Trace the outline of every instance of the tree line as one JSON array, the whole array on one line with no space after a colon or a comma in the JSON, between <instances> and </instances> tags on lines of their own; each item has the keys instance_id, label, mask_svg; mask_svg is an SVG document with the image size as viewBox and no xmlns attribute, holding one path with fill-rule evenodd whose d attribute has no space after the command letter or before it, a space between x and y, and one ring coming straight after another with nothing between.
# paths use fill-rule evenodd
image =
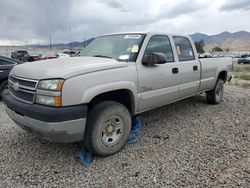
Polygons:
<instances>
[{"instance_id":1,"label":"tree line","mask_svg":"<svg viewBox=\"0 0 250 188\"><path fill-rule=\"evenodd\" d=\"M199 40L201 41L195 41L195 45L197 52L201 54L204 53L205 53L205 52L204 48L205 44L203 40ZM223 52L223 49L218 46L215 46L212 50L212 52Z\"/></svg>"}]
</instances>

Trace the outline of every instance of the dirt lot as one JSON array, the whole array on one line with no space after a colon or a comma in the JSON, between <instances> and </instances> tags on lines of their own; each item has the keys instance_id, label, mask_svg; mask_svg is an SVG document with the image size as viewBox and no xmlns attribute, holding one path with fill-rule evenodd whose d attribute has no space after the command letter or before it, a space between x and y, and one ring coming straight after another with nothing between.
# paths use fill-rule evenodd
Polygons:
<instances>
[{"instance_id":1,"label":"dirt lot","mask_svg":"<svg viewBox=\"0 0 250 188\"><path fill-rule=\"evenodd\" d=\"M0 187L25 187L29 186L62 187L141 187L174 187L187 186L194 187L233 186L250 187L250 90L234 86L225 86L224 102L219 105L207 105L204 96L198 96L142 114L143 122L143 129L138 143L128 145L120 152L110 157L102 158L95 157L90 169L82 166L74 157L78 150L77 144L55 144L36 138L19 128L8 118L3 109L2 101L0 104Z\"/></svg>"}]
</instances>

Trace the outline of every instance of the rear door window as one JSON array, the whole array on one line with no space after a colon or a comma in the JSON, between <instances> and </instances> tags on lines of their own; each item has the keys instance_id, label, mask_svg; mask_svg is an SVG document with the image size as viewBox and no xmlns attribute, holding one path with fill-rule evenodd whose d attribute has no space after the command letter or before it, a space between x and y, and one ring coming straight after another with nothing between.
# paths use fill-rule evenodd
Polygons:
<instances>
[{"instance_id":1,"label":"rear door window","mask_svg":"<svg viewBox=\"0 0 250 188\"><path fill-rule=\"evenodd\" d=\"M195 58L192 46L188 38L184 37L174 36L176 37L173 37L177 53L179 61L186 61L195 60Z\"/></svg>"}]
</instances>

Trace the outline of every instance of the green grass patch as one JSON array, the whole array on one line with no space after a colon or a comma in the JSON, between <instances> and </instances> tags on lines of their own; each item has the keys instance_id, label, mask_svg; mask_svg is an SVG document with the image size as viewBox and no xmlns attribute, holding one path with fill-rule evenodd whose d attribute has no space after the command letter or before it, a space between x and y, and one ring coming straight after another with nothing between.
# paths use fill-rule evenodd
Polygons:
<instances>
[{"instance_id":1,"label":"green grass patch","mask_svg":"<svg viewBox=\"0 0 250 188\"><path fill-rule=\"evenodd\" d=\"M233 72L250 72L250 65L236 65L234 68Z\"/></svg>"},{"instance_id":2,"label":"green grass patch","mask_svg":"<svg viewBox=\"0 0 250 188\"><path fill-rule=\"evenodd\" d=\"M239 79L244 80L250 80L250 65L236 65L234 68L233 72L231 73L235 76L233 77Z\"/></svg>"},{"instance_id":3,"label":"green grass patch","mask_svg":"<svg viewBox=\"0 0 250 188\"><path fill-rule=\"evenodd\" d=\"M250 74L241 74L239 78L245 80L250 80Z\"/></svg>"}]
</instances>

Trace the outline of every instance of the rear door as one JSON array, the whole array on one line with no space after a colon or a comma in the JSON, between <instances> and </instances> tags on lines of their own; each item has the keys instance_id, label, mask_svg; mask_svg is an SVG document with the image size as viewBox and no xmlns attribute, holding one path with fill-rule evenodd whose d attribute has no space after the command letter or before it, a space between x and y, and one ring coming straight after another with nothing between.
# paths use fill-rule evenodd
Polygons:
<instances>
[{"instance_id":1,"label":"rear door","mask_svg":"<svg viewBox=\"0 0 250 188\"><path fill-rule=\"evenodd\" d=\"M177 56L177 62L176 62L178 70L177 69L178 73L177 72L179 83L180 83L179 88L178 98L181 99L193 95L198 91L200 84L200 78L201 66L199 61L196 55L195 54L194 45L190 41L188 37L180 36L173 36L173 40L175 45Z\"/></svg>"}]
</instances>

